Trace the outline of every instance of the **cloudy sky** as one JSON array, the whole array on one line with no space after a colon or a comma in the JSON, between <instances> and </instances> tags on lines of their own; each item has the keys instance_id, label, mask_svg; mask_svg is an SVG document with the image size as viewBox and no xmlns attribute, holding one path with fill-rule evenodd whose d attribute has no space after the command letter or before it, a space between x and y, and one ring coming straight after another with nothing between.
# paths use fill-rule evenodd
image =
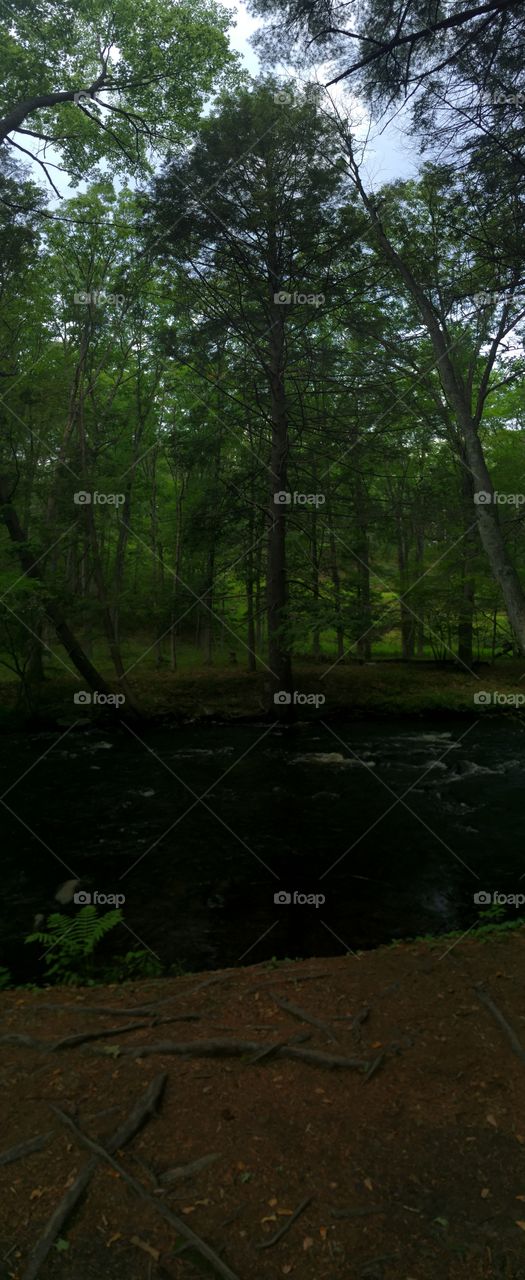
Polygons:
<instances>
[{"instance_id":1,"label":"cloudy sky","mask_svg":"<svg viewBox=\"0 0 525 1280\"><path fill-rule=\"evenodd\" d=\"M370 183L375 187L395 178L413 176L417 171L417 157L413 143L407 135L405 118L400 115L395 122L389 125L382 134L375 131L374 140L368 143L365 169ZM250 43L250 38L261 23L261 19L252 17L242 0L219 0L225 7L236 14L235 24L230 31L231 44L241 55L245 66L250 73L256 75L260 69L259 61ZM360 105L346 96L345 114L363 122L363 129L367 126L366 114ZM275 68L276 73L285 77L288 70L285 63ZM323 83L322 67L317 71L319 82ZM338 103L343 101L341 90L335 95Z\"/></svg>"}]
</instances>

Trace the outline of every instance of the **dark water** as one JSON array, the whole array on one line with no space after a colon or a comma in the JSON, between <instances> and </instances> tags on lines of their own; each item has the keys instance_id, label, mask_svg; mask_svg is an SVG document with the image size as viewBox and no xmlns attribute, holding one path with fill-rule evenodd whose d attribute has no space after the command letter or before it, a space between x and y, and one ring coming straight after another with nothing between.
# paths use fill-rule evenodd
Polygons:
<instances>
[{"instance_id":1,"label":"dark water","mask_svg":"<svg viewBox=\"0 0 525 1280\"><path fill-rule=\"evenodd\" d=\"M36 912L57 909L52 898L60 882L72 876L85 877L92 890L125 894L124 917L131 931L166 963L180 962L191 970L262 961L271 957L339 954L422 933L469 927L479 914L472 895L482 890L525 894L525 725L504 713L467 722L385 722L328 726L308 723L287 731L262 725L164 727L140 731L140 741L126 729L109 733L88 729L4 738L0 818L3 830L2 959L20 979L32 976L33 949L21 945ZM274 892L325 895L325 904L274 904ZM140 944L128 933L120 950ZM324 753L344 760L318 758Z\"/></svg>"}]
</instances>

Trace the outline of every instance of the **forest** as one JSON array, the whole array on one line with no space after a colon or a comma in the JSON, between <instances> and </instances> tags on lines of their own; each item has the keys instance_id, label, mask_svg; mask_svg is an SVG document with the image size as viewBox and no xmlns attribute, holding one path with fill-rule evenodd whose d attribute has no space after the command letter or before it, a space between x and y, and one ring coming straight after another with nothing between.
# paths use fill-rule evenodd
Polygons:
<instances>
[{"instance_id":1,"label":"forest","mask_svg":"<svg viewBox=\"0 0 525 1280\"><path fill-rule=\"evenodd\" d=\"M126 698L127 710L140 712L137 678L147 676L156 708L155 675L229 667L263 676L262 697L271 714L290 715L275 695L292 695L297 664L324 664L322 670L386 659L449 662L468 674L475 662L522 655L525 647L523 387L523 107L519 4L493 3L476 16L423 35L402 15L392 51L368 33L394 22L377 0L363 18L356 69L346 67L356 48L338 32L331 5L261 5L261 72L250 77L228 45L226 12L213 4L172 6L157 0L142 4L139 24L125 0L114 10L68 4L67 34L53 22L53 7L26 3L11 12L5 72L1 190L2 508L0 655L7 704L35 713L46 680L76 679L91 696ZM366 159L369 137L401 109L415 176L372 185ZM292 73L277 75L284 11ZM318 72L339 69L327 88Z\"/></svg>"},{"instance_id":2,"label":"forest","mask_svg":"<svg viewBox=\"0 0 525 1280\"><path fill-rule=\"evenodd\" d=\"M0 15L0 820L3 877L0 901L0 1173L0 1280L282 1280L525 1280L523 1001L525 709L525 0L55 0L2 0Z\"/></svg>"}]
</instances>

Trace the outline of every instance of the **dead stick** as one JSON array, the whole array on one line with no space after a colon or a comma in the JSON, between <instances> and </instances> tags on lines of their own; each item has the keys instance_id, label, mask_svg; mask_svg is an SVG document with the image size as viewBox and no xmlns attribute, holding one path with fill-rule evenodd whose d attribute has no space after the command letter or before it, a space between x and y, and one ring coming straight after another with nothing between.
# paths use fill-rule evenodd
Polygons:
<instances>
[{"instance_id":1,"label":"dead stick","mask_svg":"<svg viewBox=\"0 0 525 1280\"><path fill-rule=\"evenodd\" d=\"M93 1152L96 1156L110 1164L120 1176L136 1193L144 1201L174 1227L177 1232L185 1237L225 1280L240 1280L221 1259L216 1252L189 1227L185 1221L174 1214L160 1201L156 1199L114 1159L107 1149L91 1139L78 1127L74 1121L54 1104L49 1104L59 1120L73 1132L79 1143Z\"/></svg>"},{"instance_id":2,"label":"dead stick","mask_svg":"<svg viewBox=\"0 0 525 1280\"><path fill-rule=\"evenodd\" d=\"M46 1133L30 1139L0 1153L0 1166L6 1165L33 1152L41 1150L47 1143L53 1135L54 1130L51 1130Z\"/></svg>"},{"instance_id":3,"label":"dead stick","mask_svg":"<svg viewBox=\"0 0 525 1280\"><path fill-rule=\"evenodd\" d=\"M257 1244L254 1247L260 1250L272 1247L285 1235L300 1215L312 1201L313 1197L309 1196L303 1200L294 1212L272 1237L268 1240Z\"/></svg>"},{"instance_id":4,"label":"dead stick","mask_svg":"<svg viewBox=\"0 0 525 1280\"><path fill-rule=\"evenodd\" d=\"M282 1040L265 1047L249 1059L248 1065L253 1065L256 1063L275 1055L278 1050L288 1044L302 1043L311 1038L310 1033L303 1033L290 1039Z\"/></svg>"},{"instance_id":5,"label":"dead stick","mask_svg":"<svg viewBox=\"0 0 525 1280\"><path fill-rule=\"evenodd\" d=\"M381 1067L386 1059L386 1054L383 1050L374 1060L370 1066L364 1077L364 1082L368 1082L372 1077Z\"/></svg>"},{"instance_id":6,"label":"dead stick","mask_svg":"<svg viewBox=\"0 0 525 1280\"><path fill-rule=\"evenodd\" d=\"M162 1185L166 1185L192 1178L198 1173L221 1158L220 1153L213 1153L199 1158L184 1166L179 1166L168 1170L160 1175L159 1181Z\"/></svg>"},{"instance_id":7,"label":"dead stick","mask_svg":"<svg viewBox=\"0 0 525 1280\"><path fill-rule=\"evenodd\" d=\"M23 1273L22 1280L35 1280L58 1235L89 1184L99 1162L98 1156L92 1156L83 1167L72 1185L68 1189L52 1215L29 1260L28 1265ZM154 1112L162 1095L167 1079L167 1073L161 1073L151 1082L142 1098L136 1102L127 1120L123 1122L108 1141L108 1150L113 1151L118 1150L130 1141Z\"/></svg>"},{"instance_id":8,"label":"dead stick","mask_svg":"<svg viewBox=\"0 0 525 1280\"><path fill-rule=\"evenodd\" d=\"M525 1052L516 1034L498 1007L487 992L479 984L475 988L475 993L482 1004L491 1012L493 1016L507 1036L514 1052L525 1063Z\"/></svg>"},{"instance_id":9,"label":"dead stick","mask_svg":"<svg viewBox=\"0 0 525 1280\"><path fill-rule=\"evenodd\" d=\"M108 1029L100 1029L96 1031L83 1033L74 1034L52 1043L48 1047L52 1052L68 1048L71 1048L86 1042L125 1034L131 1031L151 1026L150 1022L136 1022Z\"/></svg>"},{"instance_id":10,"label":"dead stick","mask_svg":"<svg viewBox=\"0 0 525 1280\"><path fill-rule=\"evenodd\" d=\"M338 1038L328 1025L307 1012L298 1006L283 1000L273 993L270 993L273 1000L282 1010L301 1021L306 1022L323 1031L331 1041L338 1042Z\"/></svg>"},{"instance_id":11,"label":"dead stick","mask_svg":"<svg viewBox=\"0 0 525 1280\"><path fill-rule=\"evenodd\" d=\"M199 1015L185 1015L183 1019L178 1016L170 1016L158 1018L152 1018L147 1022L141 1022L131 1023L123 1026L100 1030L95 1032L81 1033L75 1034L53 1043L48 1047L53 1051L74 1047L88 1041L123 1035L136 1029L152 1028L157 1025L183 1020L201 1020Z\"/></svg>"},{"instance_id":12,"label":"dead stick","mask_svg":"<svg viewBox=\"0 0 525 1280\"><path fill-rule=\"evenodd\" d=\"M238 1057L254 1054L267 1047L256 1042L221 1039L212 1039L189 1042L178 1042L168 1041L138 1046L121 1046L118 1056L145 1057L154 1054L173 1054L189 1057ZM366 1071L370 1065L367 1061L330 1054L315 1050L297 1048L287 1044L276 1050L276 1057L293 1059L331 1068L341 1067L352 1068ZM91 1046L86 1052L96 1056L102 1056L104 1051Z\"/></svg>"}]
</instances>

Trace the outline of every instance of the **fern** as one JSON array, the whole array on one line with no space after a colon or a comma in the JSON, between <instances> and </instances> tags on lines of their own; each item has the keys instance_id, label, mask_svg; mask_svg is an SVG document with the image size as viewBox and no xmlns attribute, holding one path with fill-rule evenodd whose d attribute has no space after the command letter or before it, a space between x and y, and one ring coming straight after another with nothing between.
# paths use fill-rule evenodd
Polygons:
<instances>
[{"instance_id":1,"label":"fern","mask_svg":"<svg viewBox=\"0 0 525 1280\"><path fill-rule=\"evenodd\" d=\"M40 943L45 949L46 977L69 985L92 980L94 970L93 953L103 938L123 920L120 909L111 910L99 917L95 906L87 905L80 909L73 918L64 916L59 913L52 913L47 919L46 928L34 932L26 937L25 943Z\"/></svg>"}]
</instances>

